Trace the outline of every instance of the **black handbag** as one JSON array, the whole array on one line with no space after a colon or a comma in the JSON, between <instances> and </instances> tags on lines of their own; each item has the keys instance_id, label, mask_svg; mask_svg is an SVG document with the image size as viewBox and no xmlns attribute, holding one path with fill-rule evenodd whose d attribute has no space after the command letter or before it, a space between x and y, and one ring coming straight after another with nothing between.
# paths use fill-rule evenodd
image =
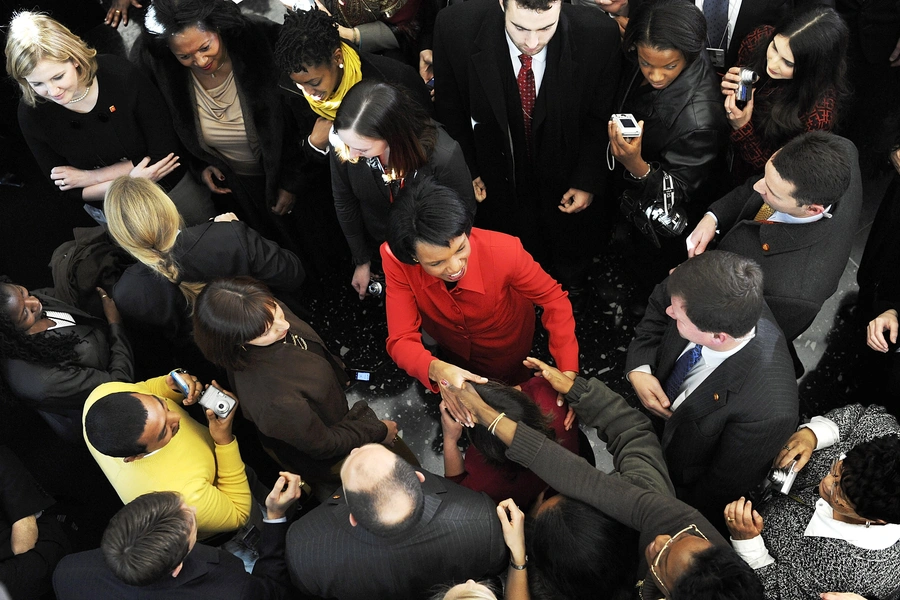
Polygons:
<instances>
[{"instance_id":1,"label":"black handbag","mask_svg":"<svg viewBox=\"0 0 900 600\"><path fill-rule=\"evenodd\" d=\"M687 214L682 207L677 205L676 190L672 176L663 171L661 188L657 190L649 181L642 190L625 190L620 197L620 210L627 219L659 249L661 246L660 237L677 237L683 232L688 222Z\"/></svg>"}]
</instances>

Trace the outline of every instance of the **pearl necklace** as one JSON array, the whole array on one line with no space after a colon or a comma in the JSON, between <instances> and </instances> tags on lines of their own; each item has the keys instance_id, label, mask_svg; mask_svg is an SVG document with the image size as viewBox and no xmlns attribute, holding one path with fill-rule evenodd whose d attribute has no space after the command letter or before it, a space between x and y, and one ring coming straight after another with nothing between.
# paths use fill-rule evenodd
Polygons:
<instances>
[{"instance_id":1,"label":"pearl necklace","mask_svg":"<svg viewBox=\"0 0 900 600\"><path fill-rule=\"evenodd\" d=\"M91 89L91 86L88 86L85 91L80 97L71 100L66 104L72 104L77 103L85 99L89 93Z\"/></svg>"}]
</instances>

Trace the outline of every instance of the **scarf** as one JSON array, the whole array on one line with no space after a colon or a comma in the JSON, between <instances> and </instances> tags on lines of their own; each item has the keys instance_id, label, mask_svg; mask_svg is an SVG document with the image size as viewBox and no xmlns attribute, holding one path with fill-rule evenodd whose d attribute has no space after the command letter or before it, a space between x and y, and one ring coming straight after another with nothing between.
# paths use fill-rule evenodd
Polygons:
<instances>
[{"instance_id":1,"label":"scarf","mask_svg":"<svg viewBox=\"0 0 900 600\"><path fill-rule=\"evenodd\" d=\"M361 80L361 61L357 52L345 42L341 42L344 64L341 82L331 98L320 101L303 93L313 111L328 120L333 121L344 97L353 86Z\"/></svg>"}]
</instances>

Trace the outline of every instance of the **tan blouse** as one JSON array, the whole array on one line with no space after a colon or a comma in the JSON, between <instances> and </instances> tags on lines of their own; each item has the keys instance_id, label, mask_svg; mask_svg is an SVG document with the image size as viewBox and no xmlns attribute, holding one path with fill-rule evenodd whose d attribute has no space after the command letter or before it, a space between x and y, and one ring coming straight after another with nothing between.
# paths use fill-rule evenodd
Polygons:
<instances>
[{"instance_id":1,"label":"tan blouse","mask_svg":"<svg viewBox=\"0 0 900 600\"><path fill-rule=\"evenodd\" d=\"M260 161L260 150L258 140L246 127L236 83L232 71L219 86L208 90L204 89L196 77L192 77L197 105L201 135L204 142L223 156L233 170L240 175L263 175L263 170Z\"/></svg>"}]
</instances>

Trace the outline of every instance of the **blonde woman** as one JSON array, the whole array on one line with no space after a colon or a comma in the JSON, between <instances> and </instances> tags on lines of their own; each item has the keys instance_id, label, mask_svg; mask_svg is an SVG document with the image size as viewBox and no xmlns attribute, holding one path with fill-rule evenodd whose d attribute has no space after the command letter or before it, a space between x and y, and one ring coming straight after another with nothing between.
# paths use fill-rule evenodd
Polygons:
<instances>
[{"instance_id":1,"label":"blonde woman","mask_svg":"<svg viewBox=\"0 0 900 600\"><path fill-rule=\"evenodd\" d=\"M170 193L189 223L201 222L214 214L209 193L193 180L179 161L180 144L171 123L164 100L152 82L127 60L111 55L99 55L58 21L40 13L20 12L10 22L6 45L7 71L18 83L22 93L18 114L20 127L37 162L58 189L73 199L100 202L112 179L125 175L147 178L157 182Z\"/></svg>"},{"instance_id":2,"label":"blonde woman","mask_svg":"<svg viewBox=\"0 0 900 600\"><path fill-rule=\"evenodd\" d=\"M189 317L195 300L204 283L218 277L252 276L279 290L294 290L302 284L305 274L299 258L291 252L266 239L237 219L233 213L227 213L202 224L186 227L175 205L158 185L146 179L125 177L114 180L107 191L104 206L112 238L139 262L126 270L111 292L125 320L146 326L165 327L171 338L190 329Z\"/></svg>"}]
</instances>

